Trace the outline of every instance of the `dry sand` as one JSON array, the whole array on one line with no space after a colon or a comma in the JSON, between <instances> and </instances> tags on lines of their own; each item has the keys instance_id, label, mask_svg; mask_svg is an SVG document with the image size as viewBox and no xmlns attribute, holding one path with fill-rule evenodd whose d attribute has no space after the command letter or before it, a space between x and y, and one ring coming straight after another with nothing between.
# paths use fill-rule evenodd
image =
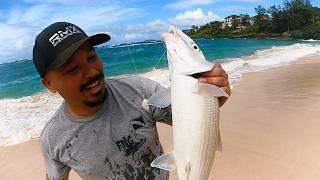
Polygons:
<instances>
[{"instance_id":1,"label":"dry sand","mask_svg":"<svg viewBox=\"0 0 320 180\"><path fill-rule=\"evenodd\" d=\"M234 88L231 97L221 110L221 129L224 152L217 154L212 173L210 179L223 180L313 180L320 179L320 144L318 140L320 136L320 57L310 57L296 62L291 65L258 72L245 74L239 85ZM25 143L8 147L0 147L0 180L33 180L44 179L44 170L42 158L37 140L32 140ZM165 125L159 125L160 137L166 151L172 151L172 132L170 127ZM70 180L76 180L80 179L73 171L70 176Z\"/></svg>"}]
</instances>

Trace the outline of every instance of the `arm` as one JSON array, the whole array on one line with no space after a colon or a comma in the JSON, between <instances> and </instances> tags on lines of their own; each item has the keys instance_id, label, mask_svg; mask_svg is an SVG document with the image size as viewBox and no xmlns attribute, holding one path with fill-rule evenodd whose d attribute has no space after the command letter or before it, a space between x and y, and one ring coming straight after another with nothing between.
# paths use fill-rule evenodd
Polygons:
<instances>
[{"instance_id":1,"label":"arm","mask_svg":"<svg viewBox=\"0 0 320 180\"><path fill-rule=\"evenodd\" d=\"M221 88L229 95L231 94L231 91L228 79L228 75L227 74L221 66L220 63L216 62L214 68L210 71L203 73L202 72L199 78L199 81L203 83L207 83L210 84L215 85ZM221 106L227 101L228 97L220 97L219 100L219 105Z\"/></svg>"},{"instance_id":2,"label":"arm","mask_svg":"<svg viewBox=\"0 0 320 180\"><path fill-rule=\"evenodd\" d=\"M50 148L55 146L55 143L52 143L52 139L49 139L49 137L55 137L47 133L46 128L42 133L40 137L40 146L42 153L42 154L44 161L46 173L46 180L68 180L69 173L71 169L71 168L62 162L55 160L60 158L53 156L53 154L58 154L53 151L54 148Z\"/></svg>"},{"instance_id":3,"label":"arm","mask_svg":"<svg viewBox=\"0 0 320 180\"><path fill-rule=\"evenodd\" d=\"M137 77L136 83L139 90L144 99L148 99L149 98L153 95L161 91L163 91L167 89L157 82L156 81L141 77ZM151 113L152 117L150 120L154 122L154 123L159 122L164 123L170 125L172 125L171 106L163 108L156 107L152 106L149 106L148 112Z\"/></svg>"}]
</instances>

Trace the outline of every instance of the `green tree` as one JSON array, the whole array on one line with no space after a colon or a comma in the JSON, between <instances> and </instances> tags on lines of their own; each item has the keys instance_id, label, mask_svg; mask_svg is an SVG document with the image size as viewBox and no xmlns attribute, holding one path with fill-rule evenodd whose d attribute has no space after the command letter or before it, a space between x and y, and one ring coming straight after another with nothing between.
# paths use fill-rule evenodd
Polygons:
<instances>
[{"instance_id":1,"label":"green tree","mask_svg":"<svg viewBox=\"0 0 320 180\"><path fill-rule=\"evenodd\" d=\"M242 14L240 15L241 19L241 22L240 23L244 26L249 26L250 24L250 16L247 14Z\"/></svg>"},{"instance_id":2,"label":"green tree","mask_svg":"<svg viewBox=\"0 0 320 180\"><path fill-rule=\"evenodd\" d=\"M268 10L269 15L270 13L271 19L271 32L281 33L286 31L287 30L287 26L288 22L284 12L282 11L280 6L278 6L278 7L274 5L275 6L271 6Z\"/></svg>"},{"instance_id":3,"label":"green tree","mask_svg":"<svg viewBox=\"0 0 320 180\"><path fill-rule=\"evenodd\" d=\"M218 21L214 21L209 23L210 24L210 28L214 31L212 32L216 32L221 31L222 23L223 22Z\"/></svg>"},{"instance_id":4,"label":"green tree","mask_svg":"<svg viewBox=\"0 0 320 180\"><path fill-rule=\"evenodd\" d=\"M311 0L305 0L305 5L308 7L312 7L311 2Z\"/></svg>"},{"instance_id":5,"label":"green tree","mask_svg":"<svg viewBox=\"0 0 320 180\"><path fill-rule=\"evenodd\" d=\"M269 20L268 22L269 16L267 13L267 11L264 7L263 8L260 4L255 10L257 14L255 17L255 25L257 26L258 32L267 32L270 25Z\"/></svg>"},{"instance_id":6,"label":"green tree","mask_svg":"<svg viewBox=\"0 0 320 180\"><path fill-rule=\"evenodd\" d=\"M194 25L192 25L192 32L197 32L198 31L198 27Z\"/></svg>"},{"instance_id":7,"label":"green tree","mask_svg":"<svg viewBox=\"0 0 320 180\"><path fill-rule=\"evenodd\" d=\"M232 17L232 21L231 28L232 30L236 30L239 25L240 25L239 16L235 15L230 16Z\"/></svg>"}]
</instances>

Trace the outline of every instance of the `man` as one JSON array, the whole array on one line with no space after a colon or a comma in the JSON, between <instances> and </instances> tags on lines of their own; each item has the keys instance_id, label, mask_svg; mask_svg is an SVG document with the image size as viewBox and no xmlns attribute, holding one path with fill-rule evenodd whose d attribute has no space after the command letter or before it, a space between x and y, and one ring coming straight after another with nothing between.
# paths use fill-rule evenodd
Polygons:
<instances>
[{"instance_id":1,"label":"man","mask_svg":"<svg viewBox=\"0 0 320 180\"><path fill-rule=\"evenodd\" d=\"M84 179L96 180L107 179L168 179L168 173L159 169L150 167L150 163L163 152L156 129L156 121L171 124L171 115L170 108L159 109L151 107L148 112L142 108L142 101L163 88L156 82L135 76L133 77L104 79L103 65L93 46L109 41L111 36L104 34L98 34L88 37L83 30L73 24L65 22L56 22L45 29L36 37L33 53L33 59L35 66L41 77L42 84L51 92L57 92L63 97L64 101L55 114L47 124L41 134L40 141L46 168L46 178L53 180L68 179L69 172L72 168ZM230 94L230 89L227 75L218 62L212 71L201 74L199 81L217 85ZM228 99L222 98L219 105L221 105Z\"/></svg>"}]
</instances>

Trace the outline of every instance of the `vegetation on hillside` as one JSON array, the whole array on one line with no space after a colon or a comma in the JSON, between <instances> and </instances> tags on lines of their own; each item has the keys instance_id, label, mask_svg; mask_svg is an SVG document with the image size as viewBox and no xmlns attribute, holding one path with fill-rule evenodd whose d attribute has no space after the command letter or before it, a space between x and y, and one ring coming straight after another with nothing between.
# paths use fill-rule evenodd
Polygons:
<instances>
[{"instance_id":1,"label":"vegetation on hillside","mask_svg":"<svg viewBox=\"0 0 320 180\"><path fill-rule=\"evenodd\" d=\"M253 18L246 14L244 14L227 16L225 22L215 21L199 27L193 26L191 30L187 31L187 34L194 38L271 38L269 37L278 38L287 38L310 39L320 39L320 8L311 6L310 0L284 0L282 5L268 7L267 9L259 5L255 9L256 14Z\"/></svg>"}]
</instances>

